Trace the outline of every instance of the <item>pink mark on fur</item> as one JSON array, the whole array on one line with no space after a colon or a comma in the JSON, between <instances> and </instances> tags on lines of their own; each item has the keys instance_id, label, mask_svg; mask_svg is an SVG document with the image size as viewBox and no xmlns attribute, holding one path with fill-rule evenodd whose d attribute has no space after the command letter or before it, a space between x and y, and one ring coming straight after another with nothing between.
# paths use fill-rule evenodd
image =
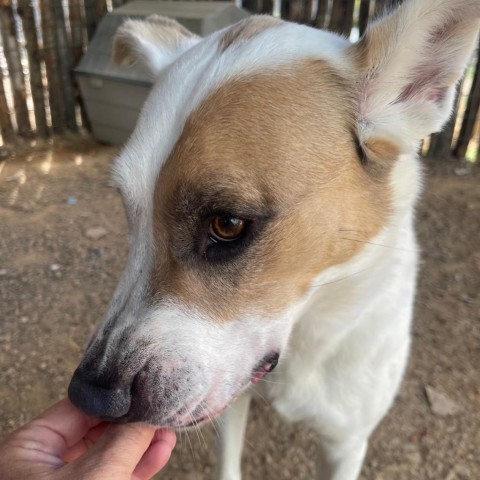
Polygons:
<instances>
[{"instance_id":1,"label":"pink mark on fur","mask_svg":"<svg viewBox=\"0 0 480 480\"><path fill-rule=\"evenodd\" d=\"M272 370L273 366L270 362L266 364L262 365L257 371L253 372L251 380L252 384L256 384L257 383L268 373Z\"/></svg>"}]
</instances>

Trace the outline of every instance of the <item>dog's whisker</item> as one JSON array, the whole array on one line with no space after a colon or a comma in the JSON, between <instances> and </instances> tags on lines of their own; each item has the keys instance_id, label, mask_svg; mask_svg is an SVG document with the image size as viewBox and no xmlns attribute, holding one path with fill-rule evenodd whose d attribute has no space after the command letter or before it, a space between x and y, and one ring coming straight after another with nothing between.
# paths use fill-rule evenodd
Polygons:
<instances>
[{"instance_id":1,"label":"dog's whisker","mask_svg":"<svg viewBox=\"0 0 480 480\"><path fill-rule=\"evenodd\" d=\"M198 440L201 444L203 440L203 443L206 447L206 443L202 433L201 432L199 428L197 420L194 417L190 412L189 416Z\"/></svg>"},{"instance_id":2,"label":"dog's whisker","mask_svg":"<svg viewBox=\"0 0 480 480\"><path fill-rule=\"evenodd\" d=\"M212 427L215 432L217 438L219 438L219 433L217 429L216 420L216 418L215 417L211 417L208 411L209 410L205 410L205 413Z\"/></svg>"},{"instance_id":3,"label":"dog's whisker","mask_svg":"<svg viewBox=\"0 0 480 480\"><path fill-rule=\"evenodd\" d=\"M192 458L196 464L198 461L193 448L193 445L188 434L188 430L185 430L185 432L186 438L189 444L192 456Z\"/></svg>"},{"instance_id":4,"label":"dog's whisker","mask_svg":"<svg viewBox=\"0 0 480 480\"><path fill-rule=\"evenodd\" d=\"M265 378L263 378L259 381L268 383L270 384L281 385L291 385L291 382L281 382Z\"/></svg>"},{"instance_id":5,"label":"dog's whisker","mask_svg":"<svg viewBox=\"0 0 480 480\"><path fill-rule=\"evenodd\" d=\"M418 252L418 249L411 249L389 245L381 244L374 242L364 240L345 237L341 237L342 240L346 240L351 241L367 244L381 247L396 250L408 252L412 253L413 252Z\"/></svg>"},{"instance_id":6,"label":"dog's whisker","mask_svg":"<svg viewBox=\"0 0 480 480\"><path fill-rule=\"evenodd\" d=\"M312 285L312 288L317 288L337 283L343 281L360 274L370 270L372 270L377 267L367 267L367 268L360 270L348 275L342 277L338 279L327 282Z\"/></svg>"},{"instance_id":7,"label":"dog's whisker","mask_svg":"<svg viewBox=\"0 0 480 480\"><path fill-rule=\"evenodd\" d=\"M220 434L219 429L222 428L223 424L223 420L224 420L222 415L214 416L212 410L207 408L206 408L205 412L214 430L217 437L218 438L220 438Z\"/></svg>"},{"instance_id":8,"label":"dog's whisker","mask_svg":"<svg viewBox=\"0 0 480 480\"><path fill-rule=\"evenodd\" d=\"M270 406L270 402L261 394L256 390L254 391L256 396L258 396L262 401L263 399L264 404L268 406L269 404Z\"/></svg>"}]
</instances>

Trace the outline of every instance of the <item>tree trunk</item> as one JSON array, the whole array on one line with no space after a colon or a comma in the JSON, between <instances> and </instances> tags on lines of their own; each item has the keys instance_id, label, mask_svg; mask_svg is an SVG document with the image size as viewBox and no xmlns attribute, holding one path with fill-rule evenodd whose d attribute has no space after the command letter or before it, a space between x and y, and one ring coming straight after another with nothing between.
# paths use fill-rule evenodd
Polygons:
<instances>
[{"instance_id":1,"label":"tree trunk","mask_svg":"<svg viewBox=\"0 0 480 480\"><path fill-rule=\"evenodd\" d=\"M11 120L10 113L6 99L3 80L3 73L0 68L0 127L4 144L5 143L10 143L14 142L15 138L15 134L13 128Z\"/></svg>"},{"instance_id":2,"label":"tree trunk","mask_svg":"<svg viewBox=\"0 0 480 480\"><path fill-rule=\"evenodd\" d=\"M22 21L25 43L28 58L30 77L30 84L33 104L37 135L43 138L47 137L49 132L46 119L46 114L44 88L41 69L42 56L39 47L33 7L31 0L18 0L18 13Z\"/></svg>"},{"instance_id":3,"label":"tree trunk","mask_svg":"<svg viewBox=\"0 0 480 480\"><path fill-rule=\"evenodd\" d=\"M336 0L333 5L331 17L330 19L329 30L333 31L337 33L344 35L349 38L353 24L353 14L354 10L355 0Z\"/></svg>"},{"instance_id":4,"label":"tree trunk","mask_svg":"<svg viewBox=\"0 0 480 480\"><path fill-rule=\"evenodd\" d=\"M479 43L478 56L474 76L470 93L468 98L464 117L456 146L453 153L455 157L463 159L466 155L469 143L472 138L474 131L476 120L478 116L480 108L480 41Z\"/></svg>"},{"instance_id":5,"label":"tree trunk","mask_svg":"<svg viewBox=\"0 0 480 480\"><path fill-rule=\"evenodd\" d=\"M31 133L31 127L28 109L26 101L27 95L24 75L21 61L19 45L17 39L14 16L12 6L10 0L5 0L1 3L0 18L0 25L5 58L6 58L13 96L18 135L25 135Z\"/></svg>"},{"instance_id":6,"label":"tree trunk","mask_svg":"<svg viewBox=\"0 0 480 480\"><path fill-rule=\"evenodd\" d=\"M40 0L44 55L48 85L50 112L53 131L56 133L62 133L65 129L64 113L65 111L65 102L63 96L63 92L60 68L56 38L56 25L52 0Z\"/></svg>"}]
</instances>

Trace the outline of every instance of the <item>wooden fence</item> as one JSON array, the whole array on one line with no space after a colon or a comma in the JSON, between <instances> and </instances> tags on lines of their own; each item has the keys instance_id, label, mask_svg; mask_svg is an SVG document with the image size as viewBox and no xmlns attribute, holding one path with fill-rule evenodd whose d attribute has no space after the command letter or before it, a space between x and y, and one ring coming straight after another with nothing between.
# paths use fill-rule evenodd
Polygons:
<instances>
[{"instance_id":1,"label":"wooden fence","mask_svg":"<svg viewBox=\"0 0 480 480\"><path fill-rule=\"evenodd\" d=\"M1 139L4 144L15 144L31 137L46 137L50 135L87 127L78 90L71 72L73 67L80 59L100 20L105 13L122 4L125 0L0 0L0 125ZM382 10L398 4L403 0L235 0L235 4L255 13L273 14L286 19L320 28L326 28L347 36L354 40L362 35L370 18ZM434 135L425 141L424 154L436 157L447 157L451 155L460 159L476 160L479 154L480 120L480 63L476 54L458 90L455 114L442 133Z\"/></svg>"}]
</instances>

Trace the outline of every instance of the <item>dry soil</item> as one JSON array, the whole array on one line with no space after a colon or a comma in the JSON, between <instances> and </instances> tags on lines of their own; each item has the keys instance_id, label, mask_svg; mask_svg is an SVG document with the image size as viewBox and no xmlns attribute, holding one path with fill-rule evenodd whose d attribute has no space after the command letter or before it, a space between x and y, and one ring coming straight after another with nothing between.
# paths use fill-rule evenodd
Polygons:
<instances>
[{"instance_id":1,"label":"dry soil","mask_svg":"<svg viewBox=\"0 0 480 480\"><path fill-rule=\"evenodd\" d=\"M22 154L0 161L0 439L64 395L69 378L81 356L84 342L106 307L124 263L127 249L125 222L120 198L109 182L109 168L116 149L99 145L88 139L62 138L50 144L38 145ZM408 371L395 405L373 435L361 480L475 480L480 478L480 180L479 168L469 172L452 161L426 163L426 187L418 212L418 228L423 254L413 330L413 346ZM253 404L248 427L243 466L246 480L312 479L316 450L315 437L305 426L284 424L262 401ZM172 460L159 478L200 480L211 478L215 463L213 444L215 431L206 426L200 434L182 434ZM444 416L434 414L424 391L428 385L457 404L458 413ZM95 226L107 230L102 238L92 239L85 233Z\"/></svg>"}]
</instances>

